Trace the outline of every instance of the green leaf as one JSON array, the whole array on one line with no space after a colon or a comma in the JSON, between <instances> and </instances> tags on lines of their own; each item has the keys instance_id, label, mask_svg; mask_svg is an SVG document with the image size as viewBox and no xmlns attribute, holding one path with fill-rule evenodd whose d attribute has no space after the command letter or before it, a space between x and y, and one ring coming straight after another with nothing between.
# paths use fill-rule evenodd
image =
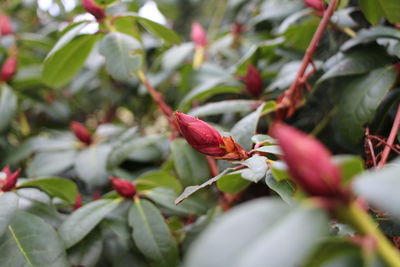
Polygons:
<instances>
[{"instance_id":1,"label":"green leaf","mask_svg":"<svg viewBox=\"0 0 400 267\"><path fill-rule=\"evenodd\" d=\"M174 200L178 197L177 193L170 189L164 188L156 188L152 190L145 192L146 197L153 201L158 205L170 211L175 215L188 215L190 214L201 215L206 213L208 209L208 205L202 198L195 196L187 200L179 205L175 205Z\"/></svg>"},{"instance_id":2,"label":"green leaf","mask_svg":"<svg viewBox=\"0 0 400 267\"><path fill-rule=\"evenodd\" d=\"M50 56L45 60L43 68L42 77L43 82L52 87L61 87L67 83L81 70L82 66L91 52L93 47L101 35L83 35L77 37L70 42L59 49Z\"/></svg>"},{"instance_id":3,"label":"green leaf","mask_svg":"<svg viewBox=\"0 0 400 267\"><path fill-rule=\"evenodd\" d=\"M0 132L3 132L8 129L8 127L11 121L15 115L17 108L17 97L13 91L9 86L4 83L0 84L0 112L1 116L0 125Z\"/></svg>"},{"instance_id":4,"label":"green leaf","mask_svg":"<svg viewBox=\"0 0 400 267\"><path fill-rule=\"evenodd\" d=\"M303 21L299 24L294 25L288 28L284 34L286 38L286 44L291 47L298 50L305 51L307 48L320 22L320 17L313 16Z\"/></svg>"},{"instance_id":5,"label":"green leaf","mask_svg":"<svg viewBox=\"0 0 400 267\"><path fill-rule=\"evenodd\" d=\"M18 198L16 194L12 192L4 192L4 193L0 195L0 236L2 236L6 230L15 214L15 213L18 209Z\"/></svg>"},{"instance_id":6,"label":"green leaf","mask_svg":"<svg viewBox=\"0 0 400 267\"><path fill-rule=\"evenodd\" d=\"M216 182L222 177L224 176L229 172L233 170L232 168L228 168L226 169L216 176L212 178L200 185L190 186L185 188L183 192L177 199L176 197L175 204L177 205L184 200L198 191L206 187L211 185Z\"/></svg>"},{"instance_id":7,"label":"green leaf","mask_svg":"<svg viewBox=\"0 0 400 267\"><path fill-rule=\"evenodd\" d=\"M210 176L207 162L205 156L198 152L189 145L183 138L178 138L173 141L171 145L171 149L172 157L174 162L175 168L181 181L184 186L199 184L207 180Z\"/></svg>"},{"instance_id":8,"label":"green leaf","mask_svg":"<svg viewBox=\"0 0 400 267\"><path fill-rule=\"evenodd\" d=\"M396 70L393 68L379 68L367 74L353 79L344 86L338 105L338 111L335 115L333 123L335 128L338 132L340 139L349 144L355 144L359 142L363 135L364 130L363 127L365 123L371 122L380 103L383 99L387 92L391 89L395 82L396 78Z\"/></svg>"},{"instance_id":9,"label":"green leaf","mask_svg":"<svg viewBox=\"0 0 400 267\"><path fill-rule=\"evenodd\" d=\"M262 103L260 101L252 100L225 100L218 102L210 103L194 108L187 113L191 116L198 117L202 117L212 115L231 113L238 112L248 112L252 111Z\"/></svg>"},{"instance_id":10,"label":"green leaf","mask_svg":"<svg viewBox=\"0 0 400 267\"><path fill-rule=\"evenodd\" d=\"M273 175L272 172L268 172L265 178L265 182L270 189L274 191L287 203L291 205L294 204L293 196L295 192L295 188L294 187L288 179L276 180Z\"/></svg>"},{"instance_id":11,"label":"green leaf","mask_svg":"<svg viewBox=\"0 0 400 267\"><path fill-rule=\"evenodd\" d=\"M100 44L99 51L106 59L106 68L108 73L115 79L124 81L130 79L136 71L140 69L142 62L143 53L141 45L136 39L129 35L117 32L113 32L106 35Z\"/></svg>"},{"instance_id":12,"label":"green leaf","mask_svg":"<svg viewBox=\"0 0 400 267\"><path fill-rule=\"evenodd\" d=\"M79 177L85 182L89 185L94 187L97 186L103 186L108 183L108 174L106 170L106 165L108 156L111 151L111 146L104 144L98 145L93 145L79 152L76 158L74 165L76 171Z\"/></svg>"},{"instance_id":13,"label":"green leaf","mask_svg":"<svg viewBox=\"0 0 400 267\"><path fill-rule=\"evenodd\" d=\"M179 192L182 190L182 186L177 179L177 178L169 174L168 172L159 170L161 171L154 171L148 172L139 177L136 181L135 179L136 188L139 192L145 190L147 190L159 187L168 188L170 188L177 192Z\"/></svg>"},{"instance_id":14,"label":"green leaf","mask_svg":"<svg viewBox=\"0 0 400 267\"><path fill-rule=\"evenodd\" d=\"M400 181L399 177L400 169L400 164L389 165L377 170L367 171L356 177L353 181L353 190L359 195L365 199L377 208L387 212L398 220L400 220L400 207L398 204L400 200L400 194L398 194L398 188L400 188Z\"/></svg>"},{"instance_id":15,"label":"green leaf","mask_svg":"<svg viewBox=\"0 0 400 267\"><path fill-rule=\"evenodd\" d=\"M374 1L364 0L359 0L359 4L362 11L369 22L373 24L378 24L380 17L384 17L392 23L400 22L400 2L396 0L378 0Z\"/></svg>"},{"instance_id":16,"label":"green leaf","mask_svg":"<svg viewBox=\"0 0 400 267\"><path fill-rule=\"evenodd\" d=\"M33 187L38 188L53 197L57 197L71 204L74 203L78 193L78 190L76 184L70 180L64 178L50 177L49 178L45 177L47 178L32 179L18 185L18 188Z\"/></svg>"},{"instance_id":17,"label":"green leaf","mask_svg":"<svg viewBox=\"0 0 400 267\"><path fill-rule=\"evenodd\" d=\"M72 213L63 223L59 228L58 231L67 249L71 247L80 241L86 236L102 221L104 217L116 208L120 203L122 199L100 199L102 200L97 200L85 205Z\"/></svg>"},{"instance_id":18,"label":"green leaf","mask_svg":"<svg viewBox=\"0 0 400 267\"><path fill-rule=\"evenodd\" d=\"M328 225L328 219L324 211L312 207L304 206L292 208L280 200L263 198L251 201L234 208L220 218L205 230L190 248L186 257L185 266L196 267L219 267L223 266L238 267L256 267L268 265L269 267L300 266L312 251L322 237L327 235Z\"/></svg>"},{"instance_id":19,"label":"green leaf","mask_svg":"<svg viewBox=\"0 0 400 267\"><path fill-rule=\"evenodd\" d=\"M178 68L193 52L194 50L194 46L192 42L188 42L190 43L184 43L180 45L171 47L171 48L164 52L162 56L162 65L163 69L170 70L174 70Z\"/></svg>"},{"instance_id":20,"label":"green leaf","mask_svg":"<svg viewBox=\"0 0 400 267\"><path fill-rule=\"evenodd\" d=\"M278 155L283 155L283 154L279 146L277 145L266 145L268 146L263 146L256 149L253 149L256 151L266 153Z\"/></svg>"},{"instance_id":21,"label":"green leaf","mask_svg":"<svg viewBox=\"0 0 400 267\"><path fill-rule=\"evenodd\" d=\"M94 0L96 4L102 7L106 7L116 2L118 0Z\"/></svg>"},{"instance_id":22,"label":"green leaf","mask_svg":"<svg viewBox=\"0 0 400 267\"><path fill-rule=\"evenodd\" d=\"M264 105L262 105L257 108L257 110L248 115L235 124L231 130L231 133L237 143L243 147L247 152L251 149L252 145L251 137L255 134L260 116L263 109Z\"/></svg>"},{"instance_id":23,"label":"green leaf","mask_svg":"<svg viewBox=\"0 0 400 267\"><path fill-rule=\"evenodd\" d=\"M103 249L103 245L101 232L98 230L94 230L80 242L68 251L68 257L71 263L75 266L95 267L101 256Z\"/></svg>"},{"instance_id":24,"label":"green leaf","mask_svg":"<svg viewBox=\"0 0 400 267\"><path fill-rule=\"evenodd\" d=\"M231 194L235 194L243 190L248 186L250 185L250 181L243 179L241 173L235 172L222 176L217 182L217 187L223 192Z\"/></svg>"},{"instance_id":25,"label":"green leaf","mask_svg":"<svg viewBox=\"0 0 400 267\"><path fill-rule=\"evenodd\" d=\"M76 156L76 150L64 150L66 151L47 152L43 152L36 154L33 160L29 166L27 170L28 176L33 177L39 177L55 175L59 174L68 169L72 166Z\"/></svg>"},{"instance_id":26,"label":"green leaf","mask_svg":"<svg viewBox=\"0 0 400 267\"><path fill-rule=\"evenodd\" d=\"M378 39L379 38L384 38L400 40L400 31L394 28L387 27L381 26L377 26L379 27L372 27L368 29L364 29L360 30L355 38L350 39L342 45L341 49L343 50L347 50L357 45L367 43Z\"/></svg>"},{"instance_id":27,"label":"green leaf","mask_svg":"<svg viewBox=\"0 0 400 267\"><path fill-rule=\"evenodd\" d=\"M178 253L176 241L170 232L159 210L150 202L146 200L136 199L129 211L129 223L133 229L132 237L140 251L148 258L154 261L162 263L162 266L176 266L178 259Z\"/></svg>"},{"instance_id":28,"label":"green leaf","mask_svg":"<svg viewBox=\"0 0 400 267\"><path fill-rule=\"evenodd\" d=\"M34 215L22 211L18 211L11 222L6 233L0 238L0 266L8 267L25 266L33 267L34 266L59 267L66 267L70 266L67 260L63 245L54 229L40 218Z\"/></svg>"},{"instance_id":29,"label":"green leaf","mask_svg":"<svg viewBox=\"0 0 400 267\"><path fill-rule=\"evenodd\" d=\"M349 155L337 155L333 157L333 162L337 165L339 166L341 173L341 179L343 183L348 183L358 174L362 173L364 170L364 163L361 157L357 156Z\"/></svg>"},{"instance_id":30,"label":"green leaf","mask_svg":"<svg viewBox=\"0 0 400 267\"><path fill-rule=\"evenodd\" d=\"M180 38L175 31L172 30L158 23L140 16L134 13L131 12L123 14L134 18L148 31L158 37L171 44L178 44L181 42Z\"/></svg>"},{"instance_id":31,"label":"green leaf","mask_svg":"<svg viewBox=\"0 0 400 267\"><path fill-rule=\"evenodd\" d=\"M268 169L267 162L266 163L267 158L262 156L255 155L248 159L240 163L242 164L246 166L247 166L247 168L239 171L244 179L248 180L255 183L264 178Z\"/></svg>"}]
</instances>

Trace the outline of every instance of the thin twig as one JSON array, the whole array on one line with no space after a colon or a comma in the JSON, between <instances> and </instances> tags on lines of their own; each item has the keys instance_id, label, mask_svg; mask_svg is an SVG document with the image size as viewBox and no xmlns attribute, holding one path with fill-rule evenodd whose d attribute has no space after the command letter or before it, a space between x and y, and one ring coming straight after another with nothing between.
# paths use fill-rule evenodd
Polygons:
<instances>
[{"instance_id":1,"label":"thin twig","mask_svg":"<svg viewBox=\"0 0 400 267\"><path fill-rule=\"evenodd\" d=\"M377 168L381 168L386 163L390 153L391 147L392 147L397 134L400 126L400 105L399 103L397 110L397 111L394 122L393 123L391 131L387 141L387 145L384 149L381 159L377 166Z\"/></svg>"},{"instance_id":2,"label":"thin twig","mask_svg":"<svg viewBox=\"0 0 400 267\"><path fill-rule=\"evenodd\" d=\"M303 58L302 63L298 71L295 79L289 88L284 92L282 96L282 100L279 106L280 109L286 109L289 116L293 113L296 107L296 102L295 104L296 96L301 95L301 93L298 89L301 83L304 82L304 76L308 66L312 60L312 58L322 37L333 14L338 0L331 0L328 7L324 13L323 17L309 45ZM285 113L285 117L287 116Z\"/></svg>"}]
</instances>

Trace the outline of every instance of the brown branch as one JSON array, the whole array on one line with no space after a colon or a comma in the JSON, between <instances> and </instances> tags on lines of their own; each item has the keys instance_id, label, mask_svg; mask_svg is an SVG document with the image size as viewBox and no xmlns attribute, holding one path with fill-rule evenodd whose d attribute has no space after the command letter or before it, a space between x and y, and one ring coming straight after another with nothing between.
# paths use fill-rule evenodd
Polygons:
<instances>
[{"instance_id":1,"label":"brown branch","mask_svg":"<svg viewBox=\"0 0 400 267\"><path fill-rule=\"evenodd\" d=\"M397 110L397 111L394 122L393 123L391 131L387 141L387 144L384 149L379 163L378 163L377 167L380 168L386 163L390 153L391 147L392 147L397 134L400 126L400 105L399 103Z\"/></svg>"},{"instance_id":2,"label":"brown branch","mask_svg":"<svg viewBox=\"0 0 400 267\"><path fill-rule=\"evenodd\" d=\"M301 95L301 88L299 87L301 83L305 81L305 73L309 64L311 63L314 54L321 39L334 12L338 0L331 0L328 7L324 13L323 17L309 45L303 58L302 63L298 71L295 79L289 88L279 97L280 101L278 108L284 113L282 118L289 116L293 114L296 108L296 101ZM277 115L281 118L282 116Z\"/></svg>"}]
</instances>

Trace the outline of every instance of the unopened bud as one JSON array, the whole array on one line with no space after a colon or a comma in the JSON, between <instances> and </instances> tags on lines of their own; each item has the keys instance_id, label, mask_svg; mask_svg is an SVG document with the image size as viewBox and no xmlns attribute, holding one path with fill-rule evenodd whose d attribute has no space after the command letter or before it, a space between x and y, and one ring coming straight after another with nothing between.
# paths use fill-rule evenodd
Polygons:
<instances>
[{"instance_id":1,"label":"unopened bud","mask_svg":"<svg viewBox=\"0 0 400 267\"><path fill-rule=\"evenodd\" d=\"M17 66L17 60L16 56L9 56L11 57L7 58L3 65L1 69L0 81L7 82L11 80L16 72Z\"/></svg>"},{"instance_id":2,"label":"unopened bud","mask_svg":"<svg viewBox=\"0 0 400 267\"><path fill-rule=\"evenodd\" d=\"M102 20L106 15L104 9L96 4L94 1L95 0L82 0L82 5L87 12L91 14L98 20Z\"/></svg>"},{"instance_id":3,"label":"unopened bud","mask_svg":"<svg viewBox=\"0 0 400 267\"><path fill-rule=\"evenodd\" d=\"M73 206L73 210L76 210L80 208L80 206L81 208L83 204L82 200L82 196L79 192L75 200L75 202Z\"/></svg>"},{"instance_id":4,"label":"unopened bud","mask_svg":"<svg viewBox=\"0 0 400 267\"><path fill-rule=\"evenodd\" d=\"M9 35L13 33L13 30L11 22L8 16L3 14L0 14L0 36L2 36Z\"/></svg>"},{"instance_id":5,"label":"unopened bud","mask_svg":"<svg viewBox=\"0 0 400 267\"><path fill-rule=\"evenodd\" d=\"M246 159L248 156L242 147L234 141L232 137L222 137L216 129L205 122L201 120L179 112L174 112L174 119L179 130L182 135L191 146L198 151L206 155L228 160L237 160Z\"/></svg>"},{"instance_id":6,"label":"unopened bud","mask_svg":"<svg viewBox=\"0 0 400 267\"><path fill-rule=\"evenodd\" d=\"M232 25L231 29L231 33L235 36L239 36L243 33L245 29L244 29L243 25L237 22L236 22Z\"/></svg>"},{"instance_id":7,"label":"unopened bud","mask_svg":"<svg viewBox=\"0 0 400 267\"><path fill-rule=\"evenodd\" d=\"M309 7L312 8L317 11L323 12L325 10L325 6L323 2L323 0L304 0L304 4Z\"/></svg>"},{"instance_id":8,"label":"unopened bud","mask_svg":"<svg viewBox=\"0 0 400 267\"><path fill-rule=\"evenodd\" d=\"M251 95L255 97L257 97L261 95L263 88L263 81L261 76L258 70L251 64L249 64L247 68L247 72L245 76L241 77L246 86L247 92Z\"/></svg>"},{"instance_id":9,"label":"unopened bud","mask_svg":"<svg viewBox=\"0 0 400 267\"><path fill-rule=\"evenodd\" d=\"M196 46L204 47L207 46L207 36L205 31L201 25L199 23L195 22L193 24L192 22L191 34L191 38L193 42L194 42Z\"/></svg>"},{"instance_id":10,"label":"unopened bud","mask_svg":"<svg viewBox=\"0 0 400 267\"><path fill-rule=\"evenodd\" d=\"M19 169L13 173L12 174L8 165L4 167L2 171L6 176L5 178L0 180L1 190L1 191L5 192L10 191L16 187L17 182L21 169Z\"/></svg>"},{"instance_id":11,"label":"unopened bud","mask_svg":"<svg viewBox=\"0 0 400 267\"><path fill-rule=\"evenodd\" d=\"M110 177L111 183L113 187L117 192L120 195L126 198L132 198L136 193L136 189L135 185L131 182L126 180L111 176Z\"/></svg>"},{"instance_id":12,"label":"unopened bud","mask_svg":"<svg viewBox=\"0 0 400 267\"><path fill-rule=\"evenodd\" d=\"M343 191L340 184L341 180L341 176L339 168L333 164L330 153L325 146L315 139L287 125L281 124L277 124L273 127L272 132L277 139L284 155L283 159L287 163L290 174L294 181L307 193L312 196L327 197L331 197L338 196Z\"/></svg>"},{"instance_id":13,"label":"unopened bud","mask_svg":"<svg viewBox=\"0 0 400 267\"><path fill-rule=\"evenodd\" d=\"M83 143L87 145L90 145L92 142L92 136L88 129L82 124L78 122L74 121L73 120L70 124L70 128L74 134L77 138L79 140Z\"/></svg>"}]
</instances>

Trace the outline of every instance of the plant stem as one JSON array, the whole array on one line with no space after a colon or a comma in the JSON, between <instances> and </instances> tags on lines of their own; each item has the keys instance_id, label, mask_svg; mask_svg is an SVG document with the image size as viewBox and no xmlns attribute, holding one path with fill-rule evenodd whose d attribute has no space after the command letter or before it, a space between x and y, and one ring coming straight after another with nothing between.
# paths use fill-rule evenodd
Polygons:
<instances>
[{"instance_id":1,"label":"plant stem","mask_svg":"<svg viewBox=\"0 0 400 267\"><path fill-rule=\"evenodd\" d=\"M308 66L311 61L313 56L322 37L326 29L332 15L333 15L337 2L337 0L331 0L328 7L325 11L322 19L318 26L317 30L316 30L303 58L302 63L298 71L295 79L289 88L283 93L283 97L279 108L290 108L289 113L291 113L295 110L296 103L293 103L294 97L297 91L300 84L304 79L305 73Z\"/></svg>"},{"instance_id":2,"label":"plant stem","mask_svg":"<svg viewBox=\"0 0 400 267\"><path fill-rule=\"evenodd\" d=\"M376 248L379 254L388 266L395 267L400 266L400 255L396 248L395 248L372 220L368 214L360 207L358 203L354 202L347 206L340 209L338 213L339 217L343 219L356 230L364 235L373 237L376 243Z\"/></svg>"},{"instance_id":3,"label":"plant stem","mask_svg":"<svg viewBox=\"0 0 400 267\"><path fill-rule=\"evenodd\" d=\"M399 129L400 123L400 105L399 103L397 110L397 111L394 122L393 123L388 140L387 139L387 144L384 149L382 154L381 159L377 166L377 168L382 168L387 161L391 148L393 144Z\"/></svg>"}]
</instances>

